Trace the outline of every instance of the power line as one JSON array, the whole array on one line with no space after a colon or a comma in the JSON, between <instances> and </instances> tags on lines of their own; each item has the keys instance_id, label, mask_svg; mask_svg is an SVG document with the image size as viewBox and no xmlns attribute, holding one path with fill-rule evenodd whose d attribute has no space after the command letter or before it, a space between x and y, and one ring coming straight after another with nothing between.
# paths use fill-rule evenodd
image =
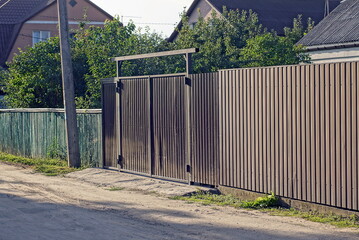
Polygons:
<instances>
[{"instance_id":1,"label":"power line","mask_svg":"<svg viewBox=\"0 0 359 240\"><path fill-rule=\"evenodd\" d=\"M174 26L178 24L168 23L144 23L134 22L134 24L143 25L169 25ZM130 22L125 22L128 23Z\"/></svg>"},{"instance_id":2,"label":"power line","mask_svg":"<svg viewBox=\"0 0 359 240\"><path fill-rule=\"evenodd\" d=\"M5 3L0 6L0 9L9 3L11 0L7 0Z\"/></svg>"}]
</instances>

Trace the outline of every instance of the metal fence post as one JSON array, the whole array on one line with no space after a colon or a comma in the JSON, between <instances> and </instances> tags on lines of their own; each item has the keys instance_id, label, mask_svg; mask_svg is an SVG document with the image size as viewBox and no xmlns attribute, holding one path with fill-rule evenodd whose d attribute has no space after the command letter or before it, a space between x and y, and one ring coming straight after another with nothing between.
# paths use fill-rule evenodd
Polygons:
<instances>
[{"instance_id":1,"label":"metal fence post","mask_svg":"<svg viewBox=\"0 0 359 240\"><path fill-rule=\"evenodd\" d=\"M191 53L187 53L185 54L186 62L186 72L184 92L185 104L184 102L185 122L185 132L186 130L185 138L186 142L185 145L186 163L186 167L188 182L190 184L192 184L192 180L191 153L192 140L191 135L191 128L190 130L191 122L190 116L191 112L190 99L191 84L190 75L192 72L192 55Z\"/></svg>"}]
</instances>

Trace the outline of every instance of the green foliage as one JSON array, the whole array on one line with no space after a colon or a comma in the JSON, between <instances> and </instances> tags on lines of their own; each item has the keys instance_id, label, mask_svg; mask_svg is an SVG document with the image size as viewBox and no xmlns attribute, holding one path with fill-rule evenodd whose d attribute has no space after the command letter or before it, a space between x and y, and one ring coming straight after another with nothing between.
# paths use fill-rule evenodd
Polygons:
<instances>
[{"instance_id":1,"label":"green foliage","mask_svg":"<svg viewBox=\"0 0 359 240\"><path fill-rule=\"evenodd\" d=\"M112 191L121 191L125 189L124 187L112 187L105 190Z\"/></svg>"},{"instance_id":2,"label":"green foliage","mask_svg":"<svg viewBox=\"0 0 359 240\"><path fill-rule=\"evenodd\" d=\"M241 67L240 51L246 44L247 40L261 34L265 31L259 23L257 14L251 11L228 11L224 8L223 13L223 17L218 15L213 11L211 19L207 20L202 17L200 17L196 25L193 27L188 24L188 17L185 16L182 18L183 26L181 30L179 30L179 36L174 44L174 48L178 49L195 47L200 49L200 53L194 56L194 71L199 73L216 71L219 69Z\"/></svg>"},{"instance_id":3,"label":"green foliage","mask_svg":"<svg viewBox=\"0 0 359 240\"><path fill-rule=\"evenodd\" d=\"M302 61L299 55L302 50L300 47L293 45L287 38L278 36L274 33L265 33L267 34L260 35L248 40L246 46L242 50L242 56L241 58L244 63L244 67L252 67L269 66L284 65L297 64Z\"/></svg>"},{"instance_id":4,"label":"green foliage","mask_svg":"<svg viewBox=\"0 0 359 240\"><path fill-rule=\"evenodd\" d=\"M260 197L258 198L253 201L245 201L241 203L241 207L244 208L251 208L256 209L273 207L278 205L278 199L273 193L270 195L268 195L264 197Z\"/></svg>"},{"instance_id":5,"label":"green foliage","mask_svg":"<svg viewBox=\"0 0 359 240\"><path fill-rule=\"evenodd\" d=\"M54 176L66 174L72 172L79 170L80 169L71 168L67 167L67 162L63 160L57 159L39 159L35 158L33 159L16 156L13 155L0 152L0 161L3 162L28 166L32 167L36 172L40 172L48 176Z\"/></svg>"},{"instance_id":6,"label":"green foliage","mask_svg":"<svg viewBox=\"0 0 359 240\"><path fill-rule=\"evenodd\" d=\"M149 29L139 29L132 23L125 26L117 19L105 23L104 27L86 26L86 22L82 22L71 42L76 94L76 103L78 108L94 108L101 107L101 79L116 76L116 64L109 58L113 57L195 47L200 48L200 53L194 55L194 71L198 73L211 72L221 69L245 67L293 64L308 60L308 55L303 54L303 47L294 45L312 26L312 21L308 22L309 28L304 30L301 17L293 21L293 28L286 28L284 37L277 36L274 32L268 32L259 23L257 14L251 11L228 11L224 8L223 15L219 16L213 11L211 20L200 17L198 23L193 27L189 26L187 17L183 17L183 26L179 32L179 38L173 43L168 43L162 36L155 33L151 33ZM33 47L19 52L9 65L9 71L0 71L0 80L5 79L6 102L9 107L26 107L49 108L63 107L59 45L59 38L52 38L46 42L40 42ZM185 62L182 56L155 58L141 60L125 61L122 66L121 75L126 76L146 75L185 72Z\"/></svg>"},{"instance_id":7,"label":"green foliage","mask_svg":"<svg viewBox=\"0 0 359 240\"><path fill-rule=\"evenodd\" d=\"M58 108L63 107L61 70L59 42L59 38L52 38L45 42L40 42L33 47L25 50L20 50L19 54L15 56L9 67L9 74L6 80L6 86L5 91L7 95L5 99L8 105L15 108ZM85 83L83 79L83 75L86 70L78 66L82 64L84 61L81 56L75 55L74 60L75 71L74 71L76 91L78 95L84 94Z\"/></svg>"},{"instance_id":8,"label":"green foliage","mask_svg":"<svg viewBox=\"0 0 359 240\"><path fill-rule=\"evenodd\" d=\"M8 71L5 69L1 67L0 68L0 93L1 95L4 91L4 89L6 82L7 77L8 79Z\"/></svg>"},{"instance_id":9,"label":"green foliage","mask_svg":"<svg viewBox=\"0 0 359 240\"><path fill-rule=\"evenodd\" d=\"M65 146L61 146L58 142L57 138L54 138L52 142L49 146L47 152L47 157L51 159L58 159L65 160L67 159L67 155Z\"/></svg>"},{"instance_id":10,"label":"green foliage","mask_svg":"<svg viewBox=\"0 0 359 240\"><path fill-rule=\"evenodd\" d=\"M278 207L278 199L273 193L264 197L260 197L252 201L243 201L231 195L223 195L213 194L209 192L202 191L198 191L195 193L191 194L188 196L177 196L169 198L175 200L183 200L189 203L200 203L204 205L208 205L229 206L237 208L244 208L255 209L267 212L272 215L279 216L284 216L297 217L305 219L309 221L324 223L327 223L339 227L348 227L359 228L359 216L355 215L348 217L338 215L334 214L321 214L317 212L305 212L293 209L285 209Z\"/></svg>"},{"instance_id":11,"label":"green foliage","mask_svg":"<svg viewBox=\"0 0 359 240\"><path fill-rule=\"evenodd\" d=\"M213 194L209 192L202 191L198 191L188 196L178 196L172 197L169 199L178 200L184 200L190 203L198 202L203 204L204 205L209 205L213 204L221 206L227 206L240 207L241 201L238 199L230 195L225 195Z\"/></svg>"},{"instance_id":12,"label":"green foliage","mask_svg":"<svg viewBox=\"0 0 359 240\"><path fill-rule=\"evenodd\" d=\"M298 15L298 17L293 19L293 27L291 28L287 28L289 27L284 28L284 34L287 39L294 44L298 42L301 38L314 28L314 23L311 18L308 18L307 21L306 28L303 24L303 22L302 15Z\"/></svg>"},{"instance_id":13,"label":"green foliage","mask_svg":"<svg viewBox=\"0 0 359 240\"><path fill-rule=\"evenodd\" d=\"M337 215L332 213L330 214L321 214L317 212L313 211L309 212L305 212L294 209L272 208L274 209L265 209L262 211L269 212L271 215L280 216L299 217L313 222L317 222L330 224L341 228L359 228L359 216L355 215L352 215L348 217L344 216Z\"/></svg>"},{"instance_id":14,"label":"green foliage","mask_svg":"<svg viewBox=\"0 0 359 240\"><path fill-rule=\"evenodd\" d=\"M54 38L46 42L38 43L35 47L27 49L27 51L20 51L20 54L15 56L9 70L9 76L5 91L7 93L6 100L11 107L19 108L24 107L62 107L62 99L60 71L59 38Z\"/></svg>"},{"instance_id":15,"label":"green foliage","mask_svg":"<svg viewBox=\"0 0 359 240\"><path fill-rule=\"evenodd\" d=\"M99 107L101 98L100 83L100 79L116 76L116 64L109 58L113 57L138 54L162 51L169 50L168 43L159 35L155 33L150 33L149 29L142 30L136 29L135 25L131 23L124 27L118 19L111 21L107 21L103 27L96 27L92 26L86 29L84 28L79 31L76 36L76 49L80 49L86 56L88 67L88 71L85 76L87 87L86 95L82 99L78 99L78 102L87 107ZM165 62L161 59L157 59L140 60L136 61L124 62L121 73L124 76L144 75L162 73L166 68Z\"/></svg>"},{"instance_id":16,"label":"green foliage","mask_svg":"<svg viewBox=\"0 0 359 240\"><path fill-rule=\"evenodd\" d=\"M106 22L104 28L92 26L86 29L86 23L81 23L80 29L76 32L75 38L71 41L77 108L85 108L100 107L101 92L100 89L100 79L115 76L116 64L109 59L112 57L168 50L170 45L159 35L151 32L146 28L144 32L137 30L134 24L123 26L117 18L116 20ZM52 108L63 107L61 69L59 47L59 38L52 38L45 42L41 42L30 48L20 51L9 65L9 75L5 77L6 83L5 93L7 93L6 100L9 106L17 108L21 107ZM123 67L123 75L137 75L159 73L167 69L164 60L153 59L155 60L126 62Z\"/></svg>"},{"instance_id":17,"label":"green foliage","mask_svg":"<svg viewBox=\"0 0 359 240\"><path fill-rule=\"evenodd\" d=\"M209 192L197 191L197 192L188 196L175 196L170 199L177 200L183 200L187 201L191 203L195 202L199 202L205 205L209 205L213 204L221 206L230 206L238 208L248 208L257 209L273 207L278 205L278 198L274 194L268 195L264 197L260 197L253 201L243 201L231 195L225 195L213 194Z\"/></svg>"},{"instance_id":18,"label":"green foliage","mask_svg":"<svg viewBox=\"0 0 359 240\"><path fill-rule=\"evenodd\" d=\"M241 51L242 55L241 58L244 63L244 67L257 67L266 66L287 65L298 64L302 62L307 62L310 60L309 55L304 52L304 47L296 44L307 32L313 28L313 22L308 18L307 28L304 28L302 21L302 17L299 15L293 22L293 28L284 28L285 36L279 36L274 32L258 35L247 40L247 44Z\"/></svg>"}]
</instances>

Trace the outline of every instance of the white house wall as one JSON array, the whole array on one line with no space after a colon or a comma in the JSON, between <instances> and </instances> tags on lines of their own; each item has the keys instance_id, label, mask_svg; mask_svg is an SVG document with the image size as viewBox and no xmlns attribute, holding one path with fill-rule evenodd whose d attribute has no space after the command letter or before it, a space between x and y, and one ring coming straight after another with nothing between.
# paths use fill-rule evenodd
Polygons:
<instances>
[{"instance_id":1,"label":"white house wall","mask_svg":"<svg viewBox=\"0 0 359 240\"><path fill-rule=\"evenodd\" d=\"M352 48L345 48L337 49L325 50L309 52L313 63L325 63L342 62L355 61L359 61L359 47L354 47Z\"/></svg>"}]
</instances>

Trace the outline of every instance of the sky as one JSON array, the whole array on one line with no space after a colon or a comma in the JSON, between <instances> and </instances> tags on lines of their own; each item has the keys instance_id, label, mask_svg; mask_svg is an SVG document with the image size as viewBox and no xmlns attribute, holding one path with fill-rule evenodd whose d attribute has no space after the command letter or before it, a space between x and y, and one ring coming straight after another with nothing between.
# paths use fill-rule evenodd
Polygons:
<instances>
[{"instance_id":1,"label":"sky","mask_svg":"<svg viewBox=\"0 0 359 240\"><path fill-rule=\"evenodd\" d=\"M92 0L94 3L109 13L114 16L117 15L122 19L125 24L131 19L138 27L142 27L149 26L151 30L152 30L158 33L162 33L164 37L168 37L173 31L177 25L180 20L180 14L186 6L187 10L193 1L194 0Z\"/></svg>"}]
</instances>

